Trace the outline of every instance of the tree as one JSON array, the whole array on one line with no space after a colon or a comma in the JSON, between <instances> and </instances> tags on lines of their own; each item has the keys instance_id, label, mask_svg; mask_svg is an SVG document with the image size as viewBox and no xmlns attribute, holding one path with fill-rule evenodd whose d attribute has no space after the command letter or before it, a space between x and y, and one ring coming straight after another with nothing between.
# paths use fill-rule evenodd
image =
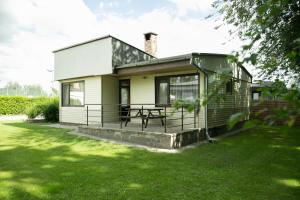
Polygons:
<instances>
[{"instance_id":1,"label":"tree","mask_svg":"<svg viewBox=\"0 0 300 200\"><path fill-rule=\"evenodd\" d=\"M13 96L47 96L47 92L39 85L23 85L23 86L16 82L9 82L4 87L0 89L0 95Z\"/></svg>"},{"instance_id":2,"label":"tree","mask_svg":"<svg viewBox=\"0 0 300 200\"><path fill-rule=\"evenodd\" d=\"M239 37L246 44L242 47L242 51L235 53L235 59L242 55L243 59L242 62L249 62L256 66L261 70L261 74L268 78L276 76L278 78L284 79L288 76L294 80L300 80L300 0L216 0L213 5L218 10L222 17L222 20L233 27L230 32L233 37Z\"/></svg>"},{"instance_id":3,"label":"tree","mask_svg":"<svg viewBox=\"0 0 300 200\"><path fill-rule=\"evenodd\" d=\"M300 115L300 93L299 89L300 81L300 0L216 0L213 5L219 12L223 21L233 27L230 33L233 37L239 37L245 44L240 51L235 52L231 60L237 62L250 63L260 69L260 74L265 78L276 78L287 81L291 84L289 90L285 89L280 81L277 80L272 86L271 91L280 95L288 103L289 108L285 107L281 109L276 109L276 114L271 116L267 116L265 121L259 123L273 124L277 120L284 120L287 125L292 126L296 117ZM237 113L231 117L230 123L232 127L244 113Z\"/></svg>"},{"instance_id":4,"label":"tree","mask_svg":"<svg viewBox=\"0 0 300 200\"><path fill-rule=\"evenodd\" d=\"M233 28L229 31L233 38L239 37L245 43L239 51L234 52L230 59L233 62L250 63L260 69L260 74L265 79L277 79L271 87L263 93L266 95L272 95L279 96L289 105L282 108L274 109L274 112L261 121L253 120L245 124L248 125L266 124L271 125L278 121L284 121L285 124L292 126L296 117L300 115L300 93L299 89L300 83L300 0L216 0L213 5L219 12L219 16L224 24L228 24ZM214 91L210 90L211 94L206 95L201 106L206 106L207 102L214 98L213 95L218 93L219 86L221 86L228 80L221 74L221 76ZM247 113L238 112L231 116L228 126L232 127L243 118ZM183 105L189 110L193 110L193 106L190 102L179 101L173 106L176 108ZM287 79L291 87L287 89L283 81L287 82Z\"/></svg>"}]
</instances>

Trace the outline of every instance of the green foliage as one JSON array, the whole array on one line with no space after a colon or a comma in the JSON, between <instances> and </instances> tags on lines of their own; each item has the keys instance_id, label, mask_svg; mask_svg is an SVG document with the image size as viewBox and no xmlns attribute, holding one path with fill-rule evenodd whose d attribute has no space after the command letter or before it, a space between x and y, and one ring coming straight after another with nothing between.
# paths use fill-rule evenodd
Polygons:
<instances>
[{"instance_id":1,"label":"green foliage","mask_svg":"<svg viewBox=\"0 0 300 200\"><path fill-rule=\"evenodd\" d=\"M37 105L39 104L34 104L36 105L32 105L28 107L25 111L25 113L29 119L34 119L40 115L41 115L42 111L41 107L39 106Z\"/></svg>"},{"instance_id":2,"label":"green foliage","mask_svg":"<svg viewBox=\"0 0 300 200\"><path fill-rule=\"evenodd\" d=\"M36 103L32 105L26 110L26 116L27 114L28 118L33 119L39 116L41 116L45 118L45 121L50 122L55 122L59 121L59 117L58 119L59 113L59 99L57 98L48 98L41 102Z\"/></svg>"},{"instance_id":3,"label":"green foliage","mask_svg":"<svg viewBox=\"0 0 300 200\"><path fill-rule=\"evenodd\" d=\"M51 99L44 104L43 103L42 110L42 114L47 122L58 122L59 120L59 99L57 98L51 98Z\"/></svg>"},{"instance_id":4,"label":"green foliage","mask_svg":"<svg viewBox=\"0 0 300 200\"><path fill-rule=\"evenodd\" d=\"M225 0L216 0L214 5L221 14L222 20L231 25L232 29L230 32L233 37L238 37L247 44L242 46L242 51L236 53L237 58L242 55L243 59L243 62L249 62L261 69L262 74L268 77L275 76L283 78L288 75L294 79L299 79L300 75L300 0L233 0L229 1Z\"/></svg>"},{"instance_id":5,"label":"green foliage","mask_svg":"<svg viewBox=\"0 0 300 200\"><path fill-rule=\"evenodd\" d=\"M233 37L239 37L245 43L240 51L234 53L230 60L239 61L246 63L250 63L260 70L260 74L265 78L270 79L278 78L289 83L294 83L288 90L284 83L277 80L272 86L262 89L262 94L265 99L270 99L276 97L286 102L288 106L273 109L271 114L265 117L263 121L250 122L253 124L263 124L272 125L279 121L283 122L289 126L293 126L296 117L300 115L300 97L299 99L300 62L300 0L233 0L229 1L225 0L215 0L214 5L221 15L222 21L232 26L230 33ZM244 114L238 113L229 120L230 127L238 121L238 117L242 118Z\"/></svg>"},{"instance_id":6,"label":"green foliage","mask_svg":"<svg viewBox=\"0 0 300 200\"><path fill-rule=\"evenodd\" d=\"M199 108L199 99L194 100L196 101L191 101L185 100L187 101L183 100L179 100L175 101L173 105L172 105L175 109L176 110L183 108L187 110L189 112L191 112L198 108Z\"/></svg>"},{"instance_id":7,"label":"green foliage","mask_svg":"<svg viewBox=\"0 0 300 200\"><path fill-rule=\"evenodd\" d=\"M26 109L26 108L34 104L35 103L40 102L48 98L46 97L33 98L14 96L0 96L0 115L7 115L20 114L24 114Z\"/></svg>"},{"instance_id":8,"label":"green foliage","mask_svg":"<svg viewBox=\"0 0 300 200\"><path fill-rule=\"evenodd\" d=\"M2 88L0 88L0 95L11 96L29 96L34 97L47 96L47 92L39 85L38 84L28 85L21 85L17 82L9 82Z\"/></svg>"}]
</instances>

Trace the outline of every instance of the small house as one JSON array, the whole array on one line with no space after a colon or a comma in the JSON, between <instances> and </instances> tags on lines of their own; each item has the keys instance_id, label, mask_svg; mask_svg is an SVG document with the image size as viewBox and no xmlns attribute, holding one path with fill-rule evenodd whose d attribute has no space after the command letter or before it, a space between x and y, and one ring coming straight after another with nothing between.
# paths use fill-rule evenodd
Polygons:
<instances>
[{"instance_id":1,"label":"small house","mask_svg":"<svg viewBox=\"0 0 300 200\"><path fill-rule=\"evenodd\" d=\"M110 35L65 47L54 51L55 65L55 80L60 82L60 97L59 118L61 123L79 124L113 130L131 128L138 128L140 132L173 133L181 133L187 130L206 130L218 127L226 126L228 120L232 114L242 111L250 114L251 88L252 75L241 65L229 62L228 55L209 53L193 53L163 58L156 58L157 40L157 34L151 32L145 34L145 52L117 38ZM209 100L207 105L195 109L192 113L183 108L175 111L172 104L178 100L186 100L192 102L197 99L201 99L205 94L215 88L214 80L218 78L218 73L224 69L230 70L231 74L228 82L222 86L217 95L225 97L221 102Z\"/></svg>"}]
</instances>

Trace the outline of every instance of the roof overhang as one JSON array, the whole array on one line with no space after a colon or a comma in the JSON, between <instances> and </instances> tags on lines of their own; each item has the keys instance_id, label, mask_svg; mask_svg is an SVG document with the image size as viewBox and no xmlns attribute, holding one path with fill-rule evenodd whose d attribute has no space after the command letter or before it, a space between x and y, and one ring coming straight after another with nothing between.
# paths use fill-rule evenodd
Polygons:
<instances>
[{"instance_id":1,"label":"roof overhang","mask_svg":"<svg viewBox=\"0 0 300 200\"><path fill-rule=\"evenodd\" d=\"M192 69L196 69L197 67L191 64L190 59L191 61L191 54L186 54L188 55L184 55L172 57L157 59L153 59L153 60L136 63L124 65L120 66L116 68L116 74L121 76L126 75L135 75L144 74L157 73L157 72L161 73L168 72L172 71L172 72L189 70Z\"/></svg>"},{"instance_id":2,"label":"roof overhang","mask_svg":"<svg viewBox=\"0 0 300 200\"><path fill-rule=\"evenodd\" d=\"M138 66L134 66L123 68L117 68L116 71L117 75L123 76L128 75L138 75L145 74L158 73L163 73L173 71L171 72L184 71L193 69L197 69L196 68L195 66L190 64L190 60L189 59L187 60L176 61L165 63L159 63L148 65Z\"/></svg>"}]
</instances>

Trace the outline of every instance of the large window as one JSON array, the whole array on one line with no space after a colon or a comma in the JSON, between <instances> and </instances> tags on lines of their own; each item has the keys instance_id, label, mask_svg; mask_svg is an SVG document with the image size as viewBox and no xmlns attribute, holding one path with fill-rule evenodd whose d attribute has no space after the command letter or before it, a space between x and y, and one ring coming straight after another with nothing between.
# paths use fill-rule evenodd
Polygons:
<instances>
[{"instance_id":1,"label":"large window","mask_svg":"<svg viewBox=\"0 0 300 200\"><path fill-rule=\"evenodd\" d=\"M198 75L193 74L191 75L169 76L167 77L157 77L156 80L156 104L165 105L165 104L169 105L173 103L178 100L182 100L193 101L197 99L198 98L199 90L199 86Z\"/></svg>"},{"instance_id":2,"label":"large window","mask_svg":"<svg viewBox=\"0 0 300 200\"><path fill-rule=\"evenodd\" d=\"M62 106L83 106L84 104L84 82L82 81L79 82L65 83L62 84Z\"/></svg>"}]
</instances>

